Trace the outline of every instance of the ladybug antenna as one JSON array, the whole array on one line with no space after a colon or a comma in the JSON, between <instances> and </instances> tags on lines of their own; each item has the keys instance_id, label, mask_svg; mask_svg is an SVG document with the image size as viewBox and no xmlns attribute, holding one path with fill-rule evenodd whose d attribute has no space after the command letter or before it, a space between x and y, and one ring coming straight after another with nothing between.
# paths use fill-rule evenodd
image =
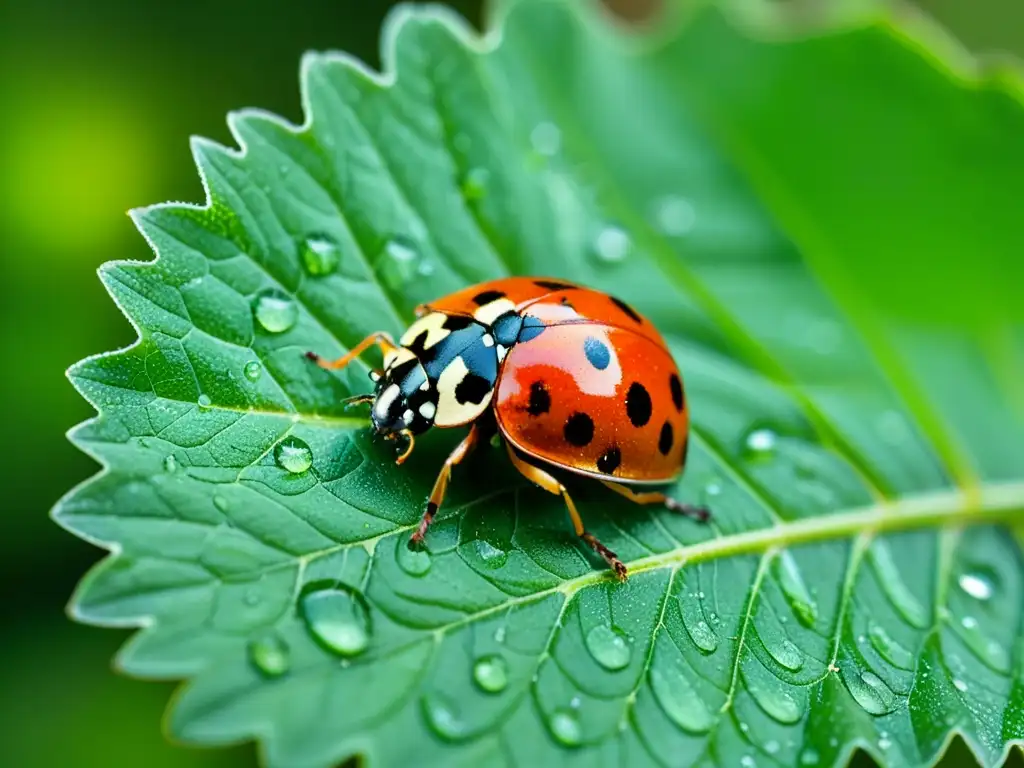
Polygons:
<instances>
[{"instance_id":1,"label":"ladybug antenna","mask_svg":"<svg viewBox=\"0 0 1024 768\"><path fill-rule=\"evenodd\" d=\"M358 395L345 399L341 401L342 406L347 409L360 405L371 403L375 400L374 396L370 394L361 394L363 395Z\"/></svg>"},{"instance_id":2,"label":"ladybug antenna","mask_svg":"<svg viewBox=\"0 0 1024 768\"><path fill-rule=\"evenodd\" d=\"M406 445L402 453L396 458L396 465L400 465L406 460L413 450L414 446L414 436L411 430L408 429L404 429L397 433L406 439Z\"/></svg>"}]
</instances>

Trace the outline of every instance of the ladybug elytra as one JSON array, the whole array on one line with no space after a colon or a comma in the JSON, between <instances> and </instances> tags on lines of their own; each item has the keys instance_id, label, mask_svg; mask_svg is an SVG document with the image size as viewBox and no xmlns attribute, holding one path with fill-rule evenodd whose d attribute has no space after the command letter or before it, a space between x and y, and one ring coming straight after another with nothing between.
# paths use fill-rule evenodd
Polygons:
<instances>
[{"instance_id":1,"label":"ladybug elytra","mask_svg":"<svg viewBox=\"0 0 1024 768\"><path fill-rule=\"evenodd\" d=\"M548 470L563 470L595 479L638 504L657 504L704 521L708 510L683 504L658 491L678 478L686 463L689 417L680 373L658 330L628 304L598 291L557 279L510 277L479 284L416 308L416 319L396 343L384 331L369 336L336 361L326 361L311 351L306 355L325 369L341 369L374 344L383 352L383 369L369 372L375 386L373 393L354 397L348 402L371 404L372 430L388 439L405 439L398 465L411 454L415 436L433 427L470 426L467 436L448 456L437 478L418 529L409 540L412 547L422 543L428 527L443 499L453 468L476 447L499 432L513 465L532 483L563 498L577 534L624 580L628 572L623 562L586 530L568 490Z\"/></svg>"}]
</instances>

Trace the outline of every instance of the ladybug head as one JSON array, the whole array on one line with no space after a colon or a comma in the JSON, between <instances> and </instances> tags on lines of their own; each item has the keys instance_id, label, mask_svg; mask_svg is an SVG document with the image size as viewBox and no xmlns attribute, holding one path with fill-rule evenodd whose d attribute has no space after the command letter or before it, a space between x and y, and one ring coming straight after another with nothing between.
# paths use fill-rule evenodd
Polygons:
<instances>
[{"instance_id":1,"label":"ladybug head","mask_svg":"<svg viewBox=\"0 0 1024 768\"><path fill-rule=\"evenodd\" d=\"M375 389L371 411L371 424L376 434L392 439L401 434L411 441L413 435L422 433L432 427L437 403L437 392L430 382L422 366L417 359L412 358L401 362L397 362L383 372L371 372L371 379L375 381Z\"/></svg>"}]
</instances>

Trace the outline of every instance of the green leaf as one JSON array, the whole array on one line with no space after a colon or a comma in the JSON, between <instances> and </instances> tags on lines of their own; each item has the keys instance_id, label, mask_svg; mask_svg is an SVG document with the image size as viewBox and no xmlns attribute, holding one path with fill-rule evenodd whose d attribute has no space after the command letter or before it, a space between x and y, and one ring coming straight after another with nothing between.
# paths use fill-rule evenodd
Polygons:
<instances>
[{"instance_id":1,"label":"green leaf","mask_svg":"<svg viewBox=\"0 0 1024 768\"><path fill-rule=\"evenodd\" d=\"M71 435L105 470L62 500L54 515L64 527L112 551L83 581L72 603L73 616L88 623L140 627L118 657L119 669L139 677L187 679L168 721L175 738L208 745L259 738L269 765L321 766L361 752L374 764L835 765L860 746L889 766L930 765L956 732L991 767L1024 737L1024 389L1024 229L1018 225L1024 190L1024 110L1016 72L981 73L934 32L881 16L797 39L761 36L712 6L664 21L658 40L629 37L583 4L523 0L482 41L440 9L400 10L388 24L383 79L343 55L307 55L301 73L307 123L299 129L256 111L230 117L242 153L197 140L193 150L209 194L208 206L160 205L134 214L158 260L105 265L100 277L140 334L136 345L78 363L68 375L100 414ZM428 434L403 468L340 401L368 388L365 364L332 375L302 359L306 349L335 357L377 329L399 334L416 304L484 279L511 273L563 276L614 292L658 323L683 369L694 420L688 473L673 494L714 509L710 526L627 502L585 482L569 485L589 527L627 561L632 577L622 585L574 537L561 502L518 478L499 450L485 450L458 469L424 555L405 548L442 458L460 436Z\"/></svg>"}]
</instances>

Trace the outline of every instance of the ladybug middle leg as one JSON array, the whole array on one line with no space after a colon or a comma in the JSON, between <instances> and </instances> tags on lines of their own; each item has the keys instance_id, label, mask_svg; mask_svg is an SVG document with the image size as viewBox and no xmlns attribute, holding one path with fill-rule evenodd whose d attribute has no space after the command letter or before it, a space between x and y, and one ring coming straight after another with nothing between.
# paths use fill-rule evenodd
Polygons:
<instances>
[{"instance_id":1,"label":"ladybug middle leg","mask_svg":"<svg viewBox=\"0 0 1024 768\"><path fill-rule=\"evenodd\" d=\"M561 495L565 503L577 535L585 541L613 570L620 580L627 579L627 568L613 551L600 542L594 535L585 530L580 516L564 485L546 471L528 462L516 453L510 444L506 443L508 453L514 466L526 478L541 488L555 495Z\"/></svg>"},{"instance_id":2,"label":"ladybug middle leg","mask_svg":"<svg viewBox=\"0 0 1024 768\"><path fill-rule=\"evenodd\" d=\"M701 522L708 520L710 516L710 511L703 507L696 507L682 503L660 492L638 492L627 486L602 480L604 485L621 495L641 505L656 504L661 504L671 511L680 513L686 516L691 517Z\"/></svg>"},{"instance_id":3,"label":"ladybug middle leg","mask_svg":"<svg viewBox=\"0 0 1024 768\"><path fill-rule=\"evenodd\" d=\"M436 479L425 510L417 530L410 536L409 547L414 548L422 544L427 530L444 498L453 467L463 461L480 441L482 434L486 431L479 421L473 424L468 434L452 451L445 461Z\"/></svg>"}]
</instances>

